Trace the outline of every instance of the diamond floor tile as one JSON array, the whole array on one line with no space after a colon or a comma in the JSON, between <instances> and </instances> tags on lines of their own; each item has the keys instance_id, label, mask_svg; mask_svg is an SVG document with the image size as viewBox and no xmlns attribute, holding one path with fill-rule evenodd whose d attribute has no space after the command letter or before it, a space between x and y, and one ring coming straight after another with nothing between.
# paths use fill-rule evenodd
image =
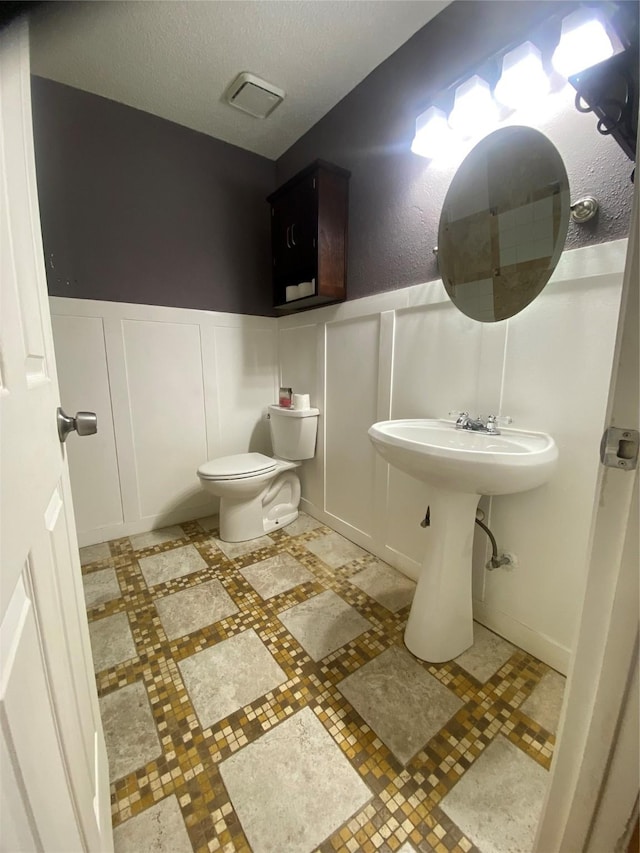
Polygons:
<instances>
[{"instance_id":1,"label":"diamond floor tile","mask_svg":"<svg viewBox=\"0 0 640 853\"><path fill-rule=\"evenodd\" d=\"M191 544L149 556L140 558L139 563L143 575L148 586L153 586L206 568L206 563L193 545Z\"/></svg>"},{"instance_id":2,"label":"diamond floor tile","mask_svg":"<svg viewBox=\"0 0 640 853\"><path fill-rule=\"evenodd\" d=\"M317 521L316 519L304 513L300 512L298 518L283 528L285 533L290 536L298 536L322 526L322 522Z\"/></svg>"},{"instance_id":3,"label":"diamond floor tile","mask_svg":"<svg viewBox=\"0 0 640 853\"><path fill-rule=\"evenodd\" d=\"M328 590L286 611L279 614L279 619L314 660L318 661L369 629L372 625L353 608L332 591Z\"/></svg>"},{"instance_id":4,"label":"diamond floor tile","mask_svg":"<svg viewBox=\"0 0 640 853\"><path fill-rule=\"evenodd\" d=\"M114 843L115 853L176 853L192 853L192 847L176 797L173 795L152 806L145 811L116 828L114 832Z\"/></svg>"},{"instance_id":5,"label":"diamond floor tile","mask_svg":"<svg viewBox=\"0 0 640 853\"><path fill-rule=\"evenodd\" d=\"M234 543L224 541L216 539L216 546L230 559L235 559L239 557L243 557L257 550L270 547L274 544L273 539L269 536L265 535L252 540Z\"/></svg>"},{"instance_id":6,"label":"diamond floor tile","mask_svg":"<svg viewBox=\"0 0 640 853\"><path fill-rule=\"evenodd\" d=\"M307 543L308 550L315 555L332 568L338 568L351 561L367 556L367 552L363 549L348 540L337 533L333 532L321 536Z\"/></svg>"},{"instance_id":7,"label":"diamond floor tile","mask_svg":"<svg viewBox=\"0 0 640 853\"><path fill-rule=\"evenodd\" d=\"M414 582L380 560L376 560L361 571L350 577L350 582L357 586L392 612L396 612L411 603L414 595L416 586Z\"/></svg>"},{"instance_id":8,"label":"diamond floor tile","mask_svg":"<svg viewBox=\"0 0 640 853\"><path fill-rule=\"evenodd\" d=\"M111 568L106 568L83 575L83 579L84 595L87 608L90 609L98 605L114 599L120 597L121 593L115 570Z\"/></svg>"},{"instance_id":9,"label":"diamond floor tile","mask_svg":"<svg viewBox=\"0 0 640 853\"><path fill-rule=\"evenodd\" d=\"M100 560L109 559L111 555L109 545L107 542L84 547L79 549L81 565L86 565Z\"/></svg>"},{"instance_id":10,"label":"diamond floor tile","mask_svg":"<svg viewBox=\"0 0 640 853\"><path fill-rule=\"evenodd\" d=\"M320 843L371 798L372 794L310 709L304 709L221 764L221 773L254 853L307 853Z\"/></svg>"},{"instance_id":11,"label":"diamond floor tile","mask_svg":"<svg viewBox=\"0 0 640 853\"><path fill-rule=\"evenodd\" d=\"M340 691L401 762L405 763L437 733L449 719L463 704L455 695L421 667L407 650L394 646L363 666L338 685Z\"/></svg>"},{"instance_id":12,"label":"diamond floor tile","mask_svg":"<svg viewBox=\"0 0 640 853\"><path fill-rule=\"evenodd\" d=\"M563 676L556 672L551 670L544 675L531 694L521 707L522 711L550 732L555 732L557 728L563 703L566 680Z\"/></svg>"},{"instance_id":13,"label":"diamond floor tile","mask_svg":"<svg viewBox=\"0 0 640 853\"><path fill-rule=\"evenodd\" d=\"M160 743L151 712L145 688L141 683L135 683L121 688L100 698L100 707L109 762L110 776L112 780L123 776L143 766L161 752Z\"/></svg>"},{"instance_id":14,"label":"diamond floor tile","mask_svg":"<svg viewBox=\"0 0 640 853\"><path fill-rule=\"evenodd\" d=\"M179 667L202 727L206 728L266 693L287 680L286 675L275 661L254 630L249 630L181 661Z\"/></svg>"},{"instance_id":15,"label":"diamond floor tile","mask_svg":"<svg viewBox=\"0 0 640 853\"><path fill-rule=\"evenodd\" d=\"M216 622L238 612L238 608L218 580L212 580L155 600L156 607L168 639L175 639Z\"/></svg>"},{"instance_id":16,"label":"diamond floor tile","mask_svg":"<svg viewBox=\"0 0 640 853\"><path fill-rule=\"evenodd\" d=\"M515 650L514 646L503 638L492 632L479 623L474 622L474 641L472 646L456 659L457 663L481 681L485 681L509 659Z\"/></svg>"},{"instance_id":17,"label":"diamond floor tile","mask_svg":"<svg viewBox=\"0 0 640 853\"><path fill-rule=\"evenodd\" d=\"M254 564L241 570L241 573L264 599L268 599L274 596L291 589L303 583L313 581L314 577L301 563L289 554L281 554Z\"/></svg>"},{"instance_id":18,"label":"diamond floor tile","mask_svg":"<svg viewBox=\"0 0 640 853\"><path fill-rule=\"evenodd\" d=\"M126 613L118 613L90 623L89 628L92 651L95 671L97 672L114 666L133 657L137 654Z\"/></svg>"},{"instance_id":19,"label":"diamond floor tile","mask_svg":"<svg viewBox=\"0 0 640 853\"><path fill-rule=\"evenodd\" d=\"M442 808L479 847L483 853L529 853L532 848L546 790L548 775L546 771L504 738L498 737L487 748L482 755L442 801Z\"/></svg>"}]
</instances>

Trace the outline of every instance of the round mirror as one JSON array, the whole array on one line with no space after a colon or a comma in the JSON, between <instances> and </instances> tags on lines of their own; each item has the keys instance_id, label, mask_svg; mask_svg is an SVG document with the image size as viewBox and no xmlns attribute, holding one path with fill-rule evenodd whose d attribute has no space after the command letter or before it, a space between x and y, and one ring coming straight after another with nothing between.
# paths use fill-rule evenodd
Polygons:
<instances>
[{"instance_id":1,"label":"round mirror","mask_svg":"<svg viewBox=\"0 0 640 853\"><path fill-rule=\"evenodd\" d=\"M446 196L439 226L438 249L438 264L447 293L461 312L478 321L492 322L509 318L523 309L541 292L555 269L565 242L570 214L570 201L568 177L560 154L547 137L535 129L516 126L499 129L482 140L467 156L456 173Z\"/></svg>"}]
</instances>

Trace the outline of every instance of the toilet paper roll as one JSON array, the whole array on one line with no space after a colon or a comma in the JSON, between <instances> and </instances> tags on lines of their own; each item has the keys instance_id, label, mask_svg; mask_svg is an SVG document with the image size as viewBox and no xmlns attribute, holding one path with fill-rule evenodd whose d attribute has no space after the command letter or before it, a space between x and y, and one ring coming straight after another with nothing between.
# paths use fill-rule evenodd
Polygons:
<instances>
[{"instance_id":1,"label":"toilet paper roll","mask_svg":"<svg viewBox=\"0 0 640 853\"><path fill-rule=\"evenodd\" d=\"M293 409L310 409L310 394L293 394Z\"/></svg>"},{"instance_id":2,"label":"toilet paper roll","mask_svg":"<svg viewBox=\"0 0 640 853\"><path fill-rule=\"evenodd\" d=\"M305 297L314 295L315 289L314 282L310 281L308 282L303 282L298 285L299 293L299 297Z\"/></svg>"},{"instance_id":3,"label":"toilet paper roll","mask_svg":"<svg viewBox=\"0 0 640 853\"><path fill-rule=\"evenodd\" d=\"M285 297L287 302L297 299L301 295L299 291L299 285L292 286L286 286L286 295Z\"/></svg>"}]
</instances>

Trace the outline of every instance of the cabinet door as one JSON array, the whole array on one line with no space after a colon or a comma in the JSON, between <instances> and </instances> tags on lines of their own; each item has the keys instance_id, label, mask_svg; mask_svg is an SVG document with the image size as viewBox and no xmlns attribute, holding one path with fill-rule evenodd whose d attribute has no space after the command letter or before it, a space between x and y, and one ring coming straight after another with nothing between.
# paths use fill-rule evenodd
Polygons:
<instances>
[{"instance_id":1,"label":"cabinet door","mask_svg":"<svg viewBox=\"0 0 640 853\"><path fill-rule=\"evenodd\" d=\"M318 212L317 201L316 178L312 175L307 177L297 185L292 193L292 221L289 235L291 247L291 267L293 274L299 276L300 281L309 280L316 275L316 253Z\"/></svg>"},{"instance_id":2,"label":"cabinet door","mask_svg":"<svg viewBox=\"0 0 640 853\"><path fill-rule=\"evenodd\" d=\"M288 278L294 268L294 255L291 240L291 229L295 214L294 199L290 194L280 198L272 204L272 251L274 275L277 279Z\"/></svg>"},{"instance_id":3,"label":"cabinet door","mask_svg":"<svg viewBox=\"0 0 640 853\"><path fill-rule=\"evenodd\" d=\"M309 280L316 276L317 206L317 193L313 176L309 176L272 203L272 248L274 275L277 281L293 284Z\"/></svg>"}]
</instances>

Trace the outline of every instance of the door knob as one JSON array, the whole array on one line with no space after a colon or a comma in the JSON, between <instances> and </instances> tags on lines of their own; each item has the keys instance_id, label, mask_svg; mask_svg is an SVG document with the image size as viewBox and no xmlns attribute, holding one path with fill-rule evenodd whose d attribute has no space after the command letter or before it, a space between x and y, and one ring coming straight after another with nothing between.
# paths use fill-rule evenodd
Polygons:
<instances>
[{"instance_id":1,"label":"door knob","mask_svg":"<svg viewBox=\"0 0 640 853\"><path fill-rule=\"evenodd\" d=\"M60 442L64 443L69 433L73 431L77 431L78 435L82 436L95 434L97 431L97 417L95 413L82 411L76 413L75 417L67 416L60 406L57 410L57 428Z\"/></svg>"}]
</instances>

